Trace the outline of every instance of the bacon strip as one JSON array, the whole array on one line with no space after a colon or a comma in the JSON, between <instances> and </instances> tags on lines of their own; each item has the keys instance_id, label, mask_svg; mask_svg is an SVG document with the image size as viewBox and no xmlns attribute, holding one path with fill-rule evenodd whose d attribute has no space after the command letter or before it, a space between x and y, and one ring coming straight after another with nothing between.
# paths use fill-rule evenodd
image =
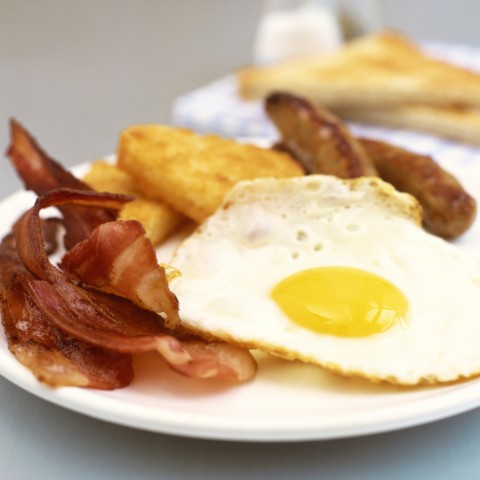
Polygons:
<instances>
[{"instance_id":1,"label":"bacon strip","mask_svg":"<svg viewBox=\"0 0 480 480\"><path fill-rule=\"evenodd\" d=\"M102 346L113 351L137 353L155 350L160 353L172 369L185 376L195 378L213 378L234 381L242 381L251 377L257 368L253 359L245 350L224 343L216 342L208 343L201 339L194 337L177 338L158 321L162 318L152 312L140 309L127 300L97 292L91 292L96 308L95 312L85 311L91 309L92 305L82 305L81 312L72 301L72 296L68 294L69 302L64 301L64 291L60 292L45 281L32 281L29 286L28 290L35 302L54 324L72 335L92 345ZM100 306L103 316L99 316ZM81 301L86 300L83 295Z\"/></svg>"},{"instance_id":2,"label":"bacon strip","mask_svg":"<svg viewBox=\"0 0 480 480\"><path fill-rule=\"evenodd\" d=\"M130 355L117 353L89 345L73 338L51 324L35 304L25 289L25 282L32 278L25 268L17 255L13 235L7 235L0 244L0 311L9 349L21 363L25 365L41 381L52 386L77 386L101 389L112 389L127 386L133 378L132 360Z\"/></svg>"},{"instance_id":3,"label":"bacon strip","mask_svg":"<svg viewBox=\"0 0 480 480\"><path fill-rule=\"evenodd\" d=\"M85 239L85 244L76 251L77 258L87 255L97 240L86 241L96 228L117 218L115 211L132 198L127 196L94 194L90 187L67 171L57 162L47 155L30 134L18 122L11 120L11 144L7 153L26 187L41 196L34 208L27 213L15 227L18 252L25 266L17 259L24 275L13 292L21 292L21 298L30 306L20 310L34 312L34 318L23 316L28 329L34 329L35 319L42 319L36 332L47 331L64 339L46 347L35 340L17 343L17 331L11 328L16 317L5 314L3 321L12 351L46 383L74 385L75 373L78 383L99 388L114 388L127 384L131 379L131 363L128 372L124 364L130 362L130 354L120 352L134 352L156 349L163 355L172 368L185 375L196 378L215 378L238 381L245 380L255 374L256 364L249 352L241 348L218 342L207 342L195 336L167 329L161 317L132 305L128 300L80 287L50 263L45 249L55 245L47 238L44 246L39 226L38 212L43 208L54 205L61 211L66 232L64 240L67 251ZM113 265L105 264L104 277L96 287L133 299L139 305L165 313L172 325L178 322L178 304L168 288L163 269L152 262L154 252L138 232L138 226L119 227L117 239L125 248L119 248L112 257ZM89 378L91 369L99 376L109 376L109 358L129 359L119 362L122 381L114 385L108 377L105 383ZM108 240L117 226L110 225L98 231L107 234L100 243L103 247L117 244ZM64 379L49 377L56 366L63 371L68 371ZM108 358L104 360L106 371L95 367L101 364L99 352L105 352ZM7 279L1 278L4 293L12 285ZM131 243L121 238L127 231L133 234ZM2 294L2 311L8 310L6 296ZM140 275L132 275L139 263L143 265ZM52 190L66 187L63 191L46 194ZM112 350L99 349L98 345L109 346ZM7 271L14 275L11 265ZM140 255L147 255L140 263ZM89 376L85 382L85 368ZM70 360L76 365L71 370Z\"/></svg>"},{"instance_id":4,"label":"bacon strip","mask_svg":"<svg viewBox=\"0 0 480 480\"><path fill-rule=\"evenodd\" d=\"M170 327L175 327L178 323L178 303L176 298L169 289L165 271L157 262L156 253L151 242L145 235L145 230L139 222L132 220L105 223L94 229L90 238L79 243L64 255L61 264L62 269L70 274L77 280L106 292L110 292L132 300L138 306L157 312L161 312Z\"/></svg>"},{"instance_id":5,"label":"bacon strip","mask_svg":"<svg viewBox=\"0 0 480 480\"><path fill-rule=\"evenodd\" d=\"M75 336L98 346L103 345L112 350L134 352L143 351L154 348L157 343L156 336L164 334L160 316L148 311L137 308L133 305L128 309L128 303L119 297L112 297L108 303L98 294L82 288L71 281L66 275L51 264L45 251L41 232L39 212L43 208L64 203L76 202L83 204L111 203L114 207L118 199L114 195L68 190L55 190L37 199L34 207L27 211L17 223L15 229L15 236L18 253L25 266L36 279L28 282L27 288L39 307L54 324ZM189 359L189 355L183 354L175 360L185 364ZM173 309L170 305L167 310L177 309L176 315L178 319L178 305L175 298ZM162 346L159 350L163 350L164 340L158 340ZM155 317L156 321L151 322L151 314ZM137 321L140 326L134 329Z\"/></svg>"},{"instance_id":6,"label":"bacon strip","mask_svg":"<svg viewBox=\"0 0 480 480\"><path fill-rule=\"evenodd\" d=\"M65 188L51 191L37 198L34 206L23 215L14 227L16 240L16 246L20 257L29 271L38 278L47 279L52 282L56 279L63 280L65 275L52 266L44 249L39 214L40 210L53 206L61 208L72 204L76 206L88 206L104 208L111 210L119 210L129 199L122 195L114 194L96 193L92 191L79 191Z\"/></svg>"},{"instance_id":7,"label":"bacon strip","mask_svg":"<svg viewBox=\"0 0 480 480\"><path fill-rule=\"evenodd\" d=\"M16 169L19 176L24 182L26 189L32 190L39 196L52 190L60 188L68 188L87 191L92 191L90 186L77 178L47 154L25 128L15 120L11 120L10 126L11 130L11 142L6 153ZM93 229L102 223L114 220L116 216L115 212L109 211L108 207L87 208L80 206L60 206L66 228L65 247L69 249L78 242L88 237ZM134 197L124 197L130 200Z\"/></svg>"},{"instance_id":8,"label":"bacon strip","mask_svg":"<svg viewBox=\"0 0 480 480\"><path fill-rule=\"evenodd\" d=\"M196 361L186 366L178 365L177 371L187 376L205 379L212 378L236 382L241 382L250 379L256 372L257 366L256 362L250 353L246 350L237 346L221 342L205 342L204 340L192 337L192 338L182 341L182 346Z\"/></svg>"},{"instance_id":9,"label":"bacon strip","mask_svg":"<svg viewBox=\"0 0 480 480\"><path fill-rule=\"evenodd\" d=\"M14 228L18 253L25 266L36 279L28 281L26 285L29 294L41 312L56 326L66 333L91 344L119 352L138 352L157 350L172 368L185 375L197 378L219 378L239 381L247 379L255 373L256 364L248 351L222 343L208 343L198 338L186 339L184 343L173 336L174 332L166 328L162 316L140 308L129 301L114 295L109 295L81 287L73 282L67 275L52 265L44 249L40 226L39 212L43 208L64 204L105 205L116 208L123 200L114 195L62 189L51 192L38 198L33 208L26 212ZM164 282L156 282L157 290L148 293L161 302L161 312L174 313L174 320L178 321L178 303L169 290L165 278ZM135 248L135 258L128 255L132 264L137 266L139 249ZM135 227L133 237L138 239L139 228ZM95 240L88 240L84 245L95 245ZM147 277L152 274L150 266L147 270ZM231 360L226 352L235 353ZM112 268L106 264L106 272ZM80 251L87 247L78 246ZM162 268L161 273L166 276Z\"/></svg>"},{"instance_id":10,"label":"bacon strip","mask_svg":"<svg viewBox=\"0 0 480 480\"><path fill-rule=\"evenodd\" d=\"M153 245L144 235L143 227L136 221L104 224L92 238L87 240L77 249L78 255L73 254L73 259L79 255L84 258L83 254L92 252L94 256L93 260L99 262L99 271L107 276L111 269L108 264L120 255L129 257L130 267L121 269L133 274L130 280L126 275L119 276L116 283L107 290L114 291L151 310L164 313L170 326L179 324L177 298L169 290L164 269L157 263ZM28 270L39 279L48 280L52 285L64 288L64 285L69 283L66 275L51 264L45 251L42 238L39 213L42 208L72 203L83 205L108 205L113 208L123 205L123 197L119 195L59 189L38 198L33 208L26 212L15 228L18 252ZM110 239L100 234L104 230L116 233L115 237ZM125 255L132 243L132 237L135 256ZM98 254L95 258L96 239L101 239ZM113 254L108 253L109 249L113 249ZM93 281L92 286L98 286Z\"/></svg>"},{"instance_id":11,"label":"bacon strip","mask_svg":"<svg viewBox=\"0 0 480 480\"><path fill-rule=\"evenodd\" d=\"M160 317L154 313L136 308L133 304L118 297L112 297L109 302L101 293L86 290L73 284L66 282L62 285L53 286L46 281L35 280L30 281L27 288L36 304L52 323L73 336L92 345L101 346L113 351L132 353L137 353L155 350L159 351L172 366L188 363L191 358L183 349L180 343L173 337L165 333Z\"/></svg>"}]
</instances>

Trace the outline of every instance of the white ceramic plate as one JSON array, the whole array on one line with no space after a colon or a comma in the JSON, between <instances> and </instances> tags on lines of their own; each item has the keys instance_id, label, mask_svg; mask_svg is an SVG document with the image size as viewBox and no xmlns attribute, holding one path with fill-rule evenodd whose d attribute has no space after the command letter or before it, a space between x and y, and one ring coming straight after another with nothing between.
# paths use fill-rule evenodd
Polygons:
<instances>
[{"instance_id":1,"label":"white ceramic plate","mask_svg":"<svg viewBox=\"0 0 480 480\"><path fill-rule=\"evenodd\" d=\"M480 406L480 379L447 386L408 389L343 378L327 373L316 367L258 355L259 370L256 379L246 384L227 389L223 384L186 379L169 370L155 353L135 357L135 381L127 388L110 392L73 388L52 389L41 384L9 353L3 331L0 335L0 374L20 387L41 398L61 406L102 420L146 430L202 438L249 441L283 441L339 438L388 431L442 419ZM22 211L33 204L33 194L18 192L0 203L0 234L4 234ZM480 170L473 162L460 162L456 172L471 192L480 192ZM458 243L461 248L474 250L480 248L480 230L480 220ZM164 261L176 239L159 253Z\"/></svg>"}]
</instances>

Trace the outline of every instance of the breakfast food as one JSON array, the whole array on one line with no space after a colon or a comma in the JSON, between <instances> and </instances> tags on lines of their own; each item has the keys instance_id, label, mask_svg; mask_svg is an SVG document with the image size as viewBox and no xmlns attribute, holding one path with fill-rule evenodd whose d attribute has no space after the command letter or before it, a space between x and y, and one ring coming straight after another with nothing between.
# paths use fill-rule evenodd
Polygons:
<instances>
[{"instance_id":1,"label":"breakfast food","mask_svg":"<svg viewBox=\"0 0 480 480\"><path fill-rule=\"evenodd\" d=\"M458 105L442 106L419 104L402 104L404 105L361 107L363 108L347 107L335 108L335 113L341 118L356 122L422 131L428 133L474 145L480 145L480 114L477 107L466 105Z\"/></svg>"},{"instance_id":2,"label":"breakfast food","mask_svg":"<svg viewBox=\"0 0 480 480\"><path fill-rule=\"evenodd\" d=\"M133 378L132 360L130 355L92 346L74 338L52 325L31 300L23 284L30 276L18 255L13 234L9 234L0 242L0 310L2 323L10 351L20 363L26 366L36 377L39 381L52 386L76 386L103 389L121 388L129 384ZM44 238L51 240L55 237L56 230L51 223L46 229L47 224L43 224Z\"/></svg>"},{"instance_id":3,"label":"breakfast food","mask_svg":"<svg viewBox=\"0 0 480 480\"><path fill-rule=\"evenodd\" d=\"M418 129L458 140L479 144L480 132L480 74L430 57L403 35L392 32L381 32L352 41L336 52L329 55L303 57L272 66L247 68L238 72L236 76L240 95L247 100L262 99L274 91L286 91L303 96L332 110L342 118Z\"/></svg>"},{"instance_id":4,"label":"breakfast food","mask_svg":"<svg viewBox=\"0 0 480 480\"><path fill-rule=\"evenodd\" d=\"M84 191L92 191L90 186L65 169L45 152L29 132L17 121L13 120L10 122L11 142L6 153L24 184L26 189L32 191L39 196L56 189L64 187ZM63 216L62 221L66 231L64 238L65 248L69 249L74 245L88 236L96 226L116 219L116 213L106 208L93 208L85 209L81 207L68 205L59 205L59 209ZM123 196L124 203L133 198Z\"/></svg>"},{"instance_id":5,"label":"breakfast food","mask_svg":"<svg viewBox=\"0 0 480 480\"><path fill-rule=\"evenodd\" d=\"M341 121L329 111L320 107L315 107L303 98L286 93L275 92L268 96L265 101L265 110L281 135L281 144L296 158L300 159L308 172L320 173L334 175L340 178L350 178L377 175L375 167L367 154L359 143L350 132L346 124Z\"/></svg>"},{"instance_id":6,"label":"breakfast food","mask_svg":"<svg viewBox=\"0 0 480 480\"><path fill-rule=\"evenodd\" d=\"M34 205L21 216L0 244L0 312L9 350L41 381L52 386L77 386L105 389L113 389L127 386L133 378L132 354L150 351L157 351L172 369L187 377L199 379L210 378L232 382L243 381L255 375L256 363L248 351L237 346L202 338L179 326L178 301L169 288L165 268L158 263L153 245L137 220L116 220L116 212L133 199L125 195L95 192L45 153L27 131L18 123L12 121L12 142L7 153L27 187L39 195ZM56 253L59 225L65 228L65 253L58 269L50 262L49 254ZM46 219L40 216L41 209L57 207L63 216Z\"/></svg>"},{"instance_id":7,"label":"breakfast food","mask_svg":"<svg viewBox=\"0 0 480 480\"><path fill-rule=\"evenodd\" d=\"M166 202L179 212L198 223L213 213L231 187L240 180L262 177L287 177L303 175L303 169L289 155L219 137L215 135L200 135L188 130L158 125L131 126L121 133L117 153L117 165L129 174L148 197L158 199Z\"/></svg>"},{"instance_id":8,"label":"breakfast food","mask_svg":"<svg viewBox=\"0 0 480 480\"><path fill-rule=\"evenodd\" d=\"M97 191L126 194L134 196L136 198L123 206L119 213L118 218L126 220L135 219L139 221L145 229L147 235L154 245L158 245L165 240L168 236L179 228L185 221L185 217L163 202L147 198L127 173L119 168L115 165L102 161L96 161L91 166L89 170L83 179L90 186Z\"/></svg>"},{"instance_id":9,"label":"breakfast food","mask_svg":"<svg viewBox=\"0 0 480 480\"><path fill-rule=\"evenodd\" d=\"M480 375L476 319L480 313L480 265L451 245L421 229L422 209L415 197L401 192L375 175L411 189L433 214L432 223L447 223L447 233L459 233L459 225L473 222L475 205L460 195L462 186L429 159L380 142L356 138L334 115L290 94L274 94L267 100L267 111L281 132L285 153L164 126L134 126L121 133L117 165L93 166L91 185L76 178L46 154L22 126L12 122L12 143L7 153L27 186L39 195L35 205L24 214L0 245L0 309L10 351L44 383L110 389L126 386L133 380L132 354L156 350L172 369L190 378L211 378L238 382L254 376L257 365L248 349L255 348L287 359L308 362L341 374L404 385L448 382ZM93 182L99 189L118 190L138 196L139 190L164 201L201 224L177 249L171 264L180 273L169 278L143 228L137 220L119 220L116 215L134 198L128 195L92 191ZM55 267L47 256L54 251L60 222L66 231L66 252ZM57 206L63 217L47 221L39 211ZM355 179L344 179L314 173L323 170ZM461 206L442 216L442 210L451 203ZM305 169L293 157L302 157Z\"/></svg>"},{"instance_id":10,"label":"breakfast food","mask_svg":"<svg viewBox=\"0 0 480 480\"><path fill-rule=\"evenodd\" d=\"M318 101L329 107L381 105L401 105L405 103L414 103L440 105L469 105L480 106L480 75L427 56L420 49L401 34L392 32L383 32L356 39L331 55L302 57L276 65L264 67L254 67L239 71L237 76L240 94L246 99L263 98L274 90L282 90L303 95L312 100Z\"/></svg>"},{"instance_id":11,"label":"breakfast food","mask_svg":"<svg viewBox=\"0 0 480 480\"><path fill-rule=\"evenodd\" d=\"M359 139L360 143L372 160L381 178L392 184L400 191L409 193L416 197L422 206L424 224L433 233L448 239L454 238L462 234L469 229L476 217L476 203L473 197L468 194L457 179L438 165L430 156L417 154L385 142L368 139Z\"/></svg>"},{"instance_id":12,"label":"breakfast food","mask_svg":"<svg viewBox=\"0 0 480 480\"><path fill-rule=\"evenodd\" d=\"M239 183L229 193L221 207L179 246L171 264L183 273L170 286L179 299L181 323L199 332L284 357L317 364L329 370L347 375L406 385L452 381L480 374L480 358L478 349L480 305L479 266L454 246L420 229L420 206L412 196L398 192L390 185L373 176L344 181L331 176L312 175L290 179L261 179ZM338 287L336 291L328 290L333 282Z\"/></svg>"},{"instance_id":13,"label":"breakfast food","mask_svg":"<svg viewBox=\"0 0 480 480\"><path fill-rule=\"evenodd\" d=\"M447 238L454 238L464 233L472 224L476 216L476 202L463 188L458 180L439 166L431 157L414 153L387 143L366 139L357 139L351 133L348 127L330 112L314 105L303 98L286 93L272 93L265 101L265 109L281 135L280 148L289 152L302 163L308 172L335 175L340 178L353 178L366 175L378 175L400 191L409 193L415 196L422 206L424 224L432 233Z\"/></svg>"}]
</instances>

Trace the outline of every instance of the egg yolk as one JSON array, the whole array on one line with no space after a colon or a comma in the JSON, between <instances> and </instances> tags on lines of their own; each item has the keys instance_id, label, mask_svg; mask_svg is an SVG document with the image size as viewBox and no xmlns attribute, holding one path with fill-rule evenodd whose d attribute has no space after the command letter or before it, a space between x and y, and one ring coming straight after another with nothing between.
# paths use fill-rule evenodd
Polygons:
<instances>
[{"instance_id":1,"label":"egg yolk","mask_svg":"<svg viewBox=\"0 0 480 480\"><path fill-rule=\"evenodd\" d=\"M286 278L276 285L272 291L272 297L285 314L293 321L301 326L317 332L348 337L362 337L385 331L397 323L405 324L408 305L406 297L394 284L373 273L350 267L320 267L299 272Z\"/></svg>"}]
</instances>

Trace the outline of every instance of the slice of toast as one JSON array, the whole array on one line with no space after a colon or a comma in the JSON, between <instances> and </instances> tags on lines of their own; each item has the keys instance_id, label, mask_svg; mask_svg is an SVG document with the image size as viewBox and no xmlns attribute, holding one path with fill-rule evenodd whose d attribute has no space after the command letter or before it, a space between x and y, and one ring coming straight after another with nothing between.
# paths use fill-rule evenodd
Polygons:
<instances>
[{"instance_id":1,"label":"slice of toast","mask_svg":"<svg viewBox=\"0 0 480 480\"><path fill-rule=\"evenodd\" d=\"M334 109L336 113L341 119L362 123L390 126L397 128L405 128L430 133L454 140L480 146L480 109L459 106L443 107L432 105L412 105L386 106L357 108L353 107L339 107Z\"/></svg>"},{"instance_id":2,"label":"slice of toast","mask_svg":"<svg viewBox=\"0 0 480 480\"><path fill-rule=\"evenodd\" d=\"M247 68L238 72L236 76L240 95L245 99L258 99L263 98L273 91L285 91L299 95L330 108L341 107L363 107L386 106L418 103L432 105L466 105L480 107L480 74L429 57L403 35L391 32L382 32L352 41L331 55L300 58L272 66Z\"/></svg>"}]
</instances>

